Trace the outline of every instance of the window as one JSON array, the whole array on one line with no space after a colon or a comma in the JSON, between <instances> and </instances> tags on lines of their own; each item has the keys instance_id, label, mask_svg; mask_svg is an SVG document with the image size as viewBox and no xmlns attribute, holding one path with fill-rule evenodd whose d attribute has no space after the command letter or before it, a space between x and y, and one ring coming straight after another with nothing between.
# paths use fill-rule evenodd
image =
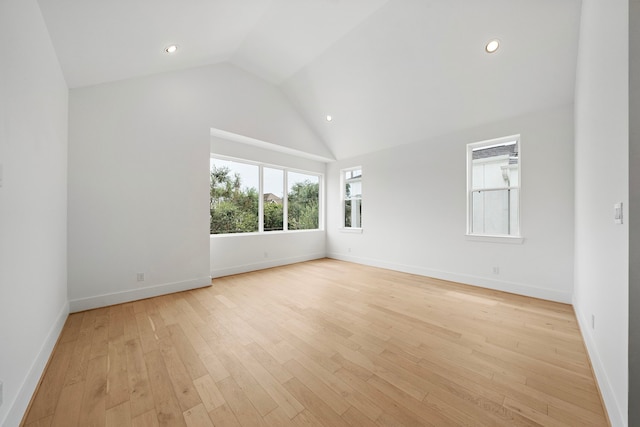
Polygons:
<instances>
[{"instance_id":1,"label":"window","mask_svg":"<svg viewBox=\"0 0 640 427\"><path fill-rule=\"evenodd\" d=\"M468 234L473 235L513 237L520 237L519 222L520 179L520 136L516 135L467 145L468 179Z\"/></svg>"},{"instance_id":2,"label":"window","mask_svg":"<svg viewBox=\"0 0 640 427\"><path fill-rule=\"evenodd\" d=\"M210 172L211 176L210 187L210 234L218 234L254 232L259 231L259 166L234 161L210 158Z\"/></svg>"},{"instance_id":3,"label":"window","mask_svg":"<svg viewBox=\"0 0 640 427\"><path fill-rule=\"evenodd\" d=\"M273 166L215 157L210 158L210 234L223 234L285 231L290 230L311 230L320 228L320 197L321 175L305 172L293 171Z\"/></svg>"},{"instance_id":4,"label":"window","mask_svg":"<svg viewBox=\"0 0 640 427\"><path fill-rule=\"evenodd\" d=\"M294 172L287 172L288 192L288 203L287 207L288 215L288 230L296 230L319 229L319 177L317 176Z\"/></svg>"},{"instance_id":5,"label":"window","mask_svg":"<svg viewBox=\"0 0 640 427\"><path fill-rule=\"evenodd\" d=\"M265 167L263 169L263 228L265 232L272 231L282 231L284 226L284 170Z\"/></svg>"},{"instance_id":6,"label":"window","mask_svg":"<svg viewBox=\"0 0 640 427\"><path fill-rule=\"evenodd\" d=\"M342 202L343 220L343 227L346 228L358 229L362 227L362 167L347 169L341 171Z\"/></svg>"}]
</instances>

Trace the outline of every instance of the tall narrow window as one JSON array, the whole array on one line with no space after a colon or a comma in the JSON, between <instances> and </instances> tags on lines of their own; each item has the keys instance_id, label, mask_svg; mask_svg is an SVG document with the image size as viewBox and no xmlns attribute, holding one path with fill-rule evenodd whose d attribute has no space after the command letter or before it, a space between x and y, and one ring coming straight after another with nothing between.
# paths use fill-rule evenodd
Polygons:
<instances>
[{"instance_id":1,"label":"tall narrow window","mask_svg":"<svg viewBox=\"0 0 640 427\"><path fill-rule=\"evenodd\" d=\"M287 172L288 193L287 197L288 225L288 230L298 230L319 229L319 177L316 175L311 175L295 172Z\"/></svg>"},{"instance_id":2,"label":"tall narrow window","mask_svg":"<svg viewBox=\"0 0 640 427\"><path fill-rule=\"evenodd\" d=\"M362 169L359 167L355 168L341 170L343 224L344 228L362 228Z\"/></svg>"},{"instance_id":3,"label":"tall narrow window","mask_svg":"<svg viewBox=\"0 0 640 427\"><path fill-rule=\"evenodd\" d=\"M284 216L284 170L265 167L263 169L263 207L264 231L274 231L283 230Z\"/></svg>"},{"instance_id":4,"label":"tall narrow window","mask_svg":"<svg viewBox=\"0 0 640 427\"><path fill-rule=\"evenodd\" d=\"M483 142L474 143L467 146L468 171L468 234L492 236L520 236L519 211L520 189L520 136L516 135Z\"/></svg>"},{"instance_id":5,"label":"tall narrow window","mask_svg":"<svg viewBox=\"0 0 640 427\"><path fill-rule=\"evenodd\" d=\"M259 231L259 169L257 165L211 158L210 165L211 182L210 189L210 234L217 234L255 232Z\"/></svg>"}]
</instances>

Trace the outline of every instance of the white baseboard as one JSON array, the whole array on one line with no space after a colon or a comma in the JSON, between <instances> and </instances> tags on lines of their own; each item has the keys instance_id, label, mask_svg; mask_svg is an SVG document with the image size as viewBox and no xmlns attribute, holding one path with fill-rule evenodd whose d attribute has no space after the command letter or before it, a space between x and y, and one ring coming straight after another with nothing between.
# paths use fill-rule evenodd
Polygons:
<instances>
[{"instance_id":1,"label":"white baseboard","mask_svg":"<svg viewBox=\"0 0 640 427\"><path fill-rule=\"evenodd\" d=\"M25 379L22 384L14 401L10 403L10 406L5 419L0 422L0 426L9 427L19 426L34 393L62 330L69 313L69 304L65 303L59 313L40 349Z\"/></svg>"},{"instance_id":2,"label":"white baseboard","mask_svg":"<svg viewBox=\"0 0 640 427\"><path fill-rule=\"evenodd\" d=\"M244 273L254 271L291 264L318 259L325 258L327 254L322 253L318 254L312 254L294 257L283 258L266 261L223 268L214 268L211 272L211 277L215 278Z\"/></svg>"},{"instance_id":3,"label":"white baseboard","mask_svg":"<svg viewBox=\"0 0 640 427\"><path fill-rule=\"evenodd\" d=\"M210 286L211 286L211 277L208 276L185 281L155 285L152 286L90 297L70 300L69 303L70 312L76 312L128 302L139 300L172 293Z\"/></svg>"},{"instance_id":4,"label":"white baseboard","mask_svg":"<svg viewBox=\"0 0 640 427\"><path fill-rule=\"evenodd\" d=\"M580 311L579 306L575 300L573 305L583 339L585 343L597 382L612 426L614 427L627 425L625 412L620 407L603 364L592 334L588 317L584 316L584 313Z\"/></svg>"},{"instance_id":5,"label":"white baseboard","mask_svg":"<svg viewBox=\"0 0 640 427\"><path fill-rule=\"evenodd\" d=\"M405 265L396 263L392 263L374 259L360 257L356 257L339 253L330 253L326 256L330 258L376 267L445 280L496 290L537 298L569 304L572 304L572 296L570 292L563 292L551 289L535 287L525 284L489 279L483 277L423 268L419 266Z\"/></svg>"}]
</instances>

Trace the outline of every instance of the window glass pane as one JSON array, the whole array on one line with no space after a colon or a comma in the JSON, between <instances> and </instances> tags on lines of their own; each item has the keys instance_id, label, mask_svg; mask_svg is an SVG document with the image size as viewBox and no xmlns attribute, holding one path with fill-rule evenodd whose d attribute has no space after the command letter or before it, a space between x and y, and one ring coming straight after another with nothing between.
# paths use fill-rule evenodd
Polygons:
<instances>
[{"instance_id":1,"label":"window glass pane","mask_svg":"<svg viewBox=\"0 0 640 427\"><path fill-rule=\"evenodd\" d=\"M483 190L473 191L472 196L472 210L473 214L472 223L472 233L476 234L497 235L518 235L518 189L499 189L495 190Z\"/></svg>"},{"instance_id":2,"label":"window glass pane","mask_svg":"<svg viewBox=\"0 0 640 427\"><path fill-rule=\"evenodd\" d=\"M514 186L518 186L519 177L518 164L518 148L515 141L510 143L487 147L477 148L472 151L472 179L473 189L490 188L505 188Z\"/></svg>"},{"instance_id":3,"label":"window glass pane","mask_svg":"<svg viewBox=\"0 0 640 427\"><path fill-rule=\"evenodd\" d=\"M287 172L288 192L288 229L292 230L319 229L319 177L300 173Z\"/></svg>"},{"instance_id":4,"label":"window glass pane","mask_svg":"<svg viewBox=\"0 0 640 427\"><path fill-rule=\"evenodd\" d=\"M258 166L236 162L211 158L210 163L210 234L258 232L259 194L258 190L259 182Z\"/></svg>"},{"instance_id":5,"label":"window glass pane","mask_svg":"<svg viewBox=\"0 0 640 427\"><path fill-rule=\"evenodd\" d=\"M361 228L362 173L362 169L356 169L354 170L348 170L343 172L343 176L344 214L344 228Z\"/></svg>"},{"instance_id":6,"label":"window glass pane","mask_svg":"<svg viewBox=\"0 0 640 427\"><path fill-rule=\"evenodd\" d=\"M517 136L512 139L504 139L497 143L481 143L471 145L471 163L469 167L471 182L470 195L470 233L475 234L515 236L519 235L519 186L520 182L519 167L519 140Z\"/></svg>"},{"instance_id":7,"label":"window glass pane","mask_svg":"<svg viewBox=\"0 0 640 427\"><path fill-rule=\"evenodd\" d=\"M361 217L362 211L362 199L355 199L345 201L345 227L360 228L362 227Z\"/></svg>"},{"instance_id":8,"label":"window glass pane","mask_svg":"<svg viewBox=\"0 0 640 427\"><path fill-rule=\"evenodd\" d=\"M264 230L265 231L270 231L283 230L283 214L284 171L279 169L275 169L264 167L263 172Z\"/></svg>"}]
</instances>

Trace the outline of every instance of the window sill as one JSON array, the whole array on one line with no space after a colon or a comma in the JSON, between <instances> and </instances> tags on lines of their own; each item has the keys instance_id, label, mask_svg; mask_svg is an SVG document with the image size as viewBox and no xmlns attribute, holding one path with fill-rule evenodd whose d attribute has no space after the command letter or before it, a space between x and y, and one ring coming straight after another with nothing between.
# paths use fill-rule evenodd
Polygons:
<instances>
[{"instance_id":1,"label":"window sill","mask_svg":"<svg viewBox=\"0 0 640 427\"><path fill-rule=\"evenodd\" d=\"M363 230L362 228L343 228L345 227L339 229L339 231L343 233L362 234Z\"/></svg>"},{"instance_id":2,"label":"window sill","mask_svg":"<svg viewBox=\"0 0 640 427\"><path fill-rule=\"evenodd\" d=\"M492 243L513 244L523 244L525 238L514 236L505 236L483 235L475 235L467 234L465 239L469 241L484 242Z\"/></svg>"},{"instance_id":3,"label":"window sill","mask_svg":"<svg viewBox=\"0 0 640 427\"><path fill-rule=\"evenodd\" d=\"M324 232L324 229L305 229L303 230L278 230L263 232L252 232L232 233L210 234L210 238L217 238L240 237L260 236L279 235L286 235L302 233Z\"/></svg>"}]
</instances>

